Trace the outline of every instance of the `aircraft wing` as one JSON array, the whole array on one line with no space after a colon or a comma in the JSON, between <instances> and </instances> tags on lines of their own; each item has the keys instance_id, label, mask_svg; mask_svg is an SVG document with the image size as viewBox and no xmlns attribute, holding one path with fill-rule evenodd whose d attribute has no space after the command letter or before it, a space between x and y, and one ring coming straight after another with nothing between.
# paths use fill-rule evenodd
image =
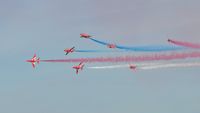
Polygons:
<instances>
[{"instance_id":1,"label":"aircraft wing","mask_svg":"<svg viewBox=\"0 0 200 113\"><path fill-rule=\"evenodd\" d=\"M36 60L36 54L33 54L35 55L31 58L34 60Z\"/></svg>"},{"instance_id":2,"label":"aircraft wing","mask_svg":"<svg viewBox=\"0 0 200 113\"><path fill-rule=\"evenodd\" d=\"M71 50L72 50L76 47L72 47Z\"/></svg>"},{"instance_id":3,"label":"aircraft wing","mask_svg":"<svg viewBox=\"0 0 200 113\"><path fill-rule=\"evenodd\" d=\"M72 51L75 47L73 47L68 50Z\"/></svg>"},{"instance_id":4,"label":"aircraft wing","mask_svg":"<svg viewBox=\"0 0 200 113\"><path fill-rule=\"evenodd\" d=\"M35 68L35 63L32 63L32 67Z\"/></svg>"},{"instance_id":5,"label":"aircraft wing","mask_svg":"<svg viewBox=\"0 0 200 113\"><path fill-rule=\"evenodd\" d=\"M80 66L83 62L82 62L78 65Z\"/></svg>"},{"instance_id":6,"label":"aircraft wing","mask_svg":"<svg viewBox=\"0 0 200 113\"><path fill-rule=\"evenodd\" d=\"M76 74L78 74L78 69L76 69Z\"/></svg>"}]
</instances>

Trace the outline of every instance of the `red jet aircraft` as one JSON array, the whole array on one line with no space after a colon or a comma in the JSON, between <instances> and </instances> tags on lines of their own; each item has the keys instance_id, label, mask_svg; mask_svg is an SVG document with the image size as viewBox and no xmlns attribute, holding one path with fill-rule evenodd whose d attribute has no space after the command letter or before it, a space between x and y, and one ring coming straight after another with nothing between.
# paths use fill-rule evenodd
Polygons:
<instances>
[{"instance_id":1,"label":"red jet aircraft","mask_svg":"<svg viewBox=\"0 0 200 113\"><path fill-rule=\"evenodd\" d=\"M39 65L40 59L41 58L37 58L35 53L33 57L31 60L26 60L26 62L30 62L31 63L33 68L35 68L36 63L38 63Z\"/></svg>"},{"instance_id":2,"label":"red jet aircraft","mask_svg":"<svg viewBox=\"0 0 200 113\"><path fill-rule=\"evenodd\" d=\"M114 44L108 44L107 47L110 48L116 48L116 45Z\"/></svg>"},{"instance_id":3,"label":"red jet aircraft","mask_svg":"<svg viewBox=\"0 0 200 113\"><path fill-rule=\"evenodd\" d=\"M74 69L76 69L76 73L77 75L80 68L82 70L84 66L85 65L81 62L78 66L73 66Z\"/></svg>"},{"instance_id":4,"label":"red jet aircraft","mask_svg":"<svg viewBox=\"0 0 200 113\"><path fill-rule=\"evenodd\" d=\"M90 35L85 33L81 33L80 36L82 38L90 38L91 36Z\"/></svg>"},{"instance_id":5,"label":"red jet aircraft","mask_svg":"<svg viewBox=\"0 0 200 113\"><path fill-rule=\"evenodd\" d=\"M137 69L136 68L136 67L137 66L130 64L129 68L133 70Z\"/></svg>"},{"instance_id":6,"label":"red jet aircraft","mask_svg":"<svg viewBox=\"0 0 200 113\"><path fill-rule=\"evenodd\" d=\"M173 40L169 39L168 38L168 42L171 42Z\"/></svg>"},{"instance_id":7,"label":"red jet aircraft","mask_svg":"<svg viewBox=\"0 0 200 113\"><path fill-rule=\"evenodd\" d=\"M75 51L75 47L73 47L69 49L65 49L64 52L66 52L66 55Z\"/></svg>"}]
</instances>

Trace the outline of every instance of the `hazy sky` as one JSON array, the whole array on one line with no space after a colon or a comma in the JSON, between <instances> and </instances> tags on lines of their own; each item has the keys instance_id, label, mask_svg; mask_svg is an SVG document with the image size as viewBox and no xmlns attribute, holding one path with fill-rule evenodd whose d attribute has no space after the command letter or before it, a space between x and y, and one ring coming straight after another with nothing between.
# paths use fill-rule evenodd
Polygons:
<instances>
[{"instance_id":1,"label":"hazy sky","mask_svg":"<svg viewBox=\"0 0 200 113\"><path fill-rule=\"evenodd\" d=\"M200 84L199 68L164 69L133 72L129 69L99 70L94 70L84 69L78 76L71 67L77 64L69 63L42 63L34 70L29 63L23 62L30 58L36 53L43 59L92 57L103 56L113 56L112 53L76 53L65 56L63 50L70 47L75 46L79 49L108 49L90 41L78 38L80 33L85 32L95 36L97 39L125 45L145 45L162 44L167 45L167 38L171 38L200 43L200 13L199 0L0 0L0 46L1 60L0 69L0 112L3 113L134 113L200 113L200 92L199 88ZM86 66L93 66L110 65L106 63L97 63L93 64L86 64ZM126 55L132 55L138 53L126 53ZM199 62L199 59L194 60Z\"/></svg>"}]
</instances>

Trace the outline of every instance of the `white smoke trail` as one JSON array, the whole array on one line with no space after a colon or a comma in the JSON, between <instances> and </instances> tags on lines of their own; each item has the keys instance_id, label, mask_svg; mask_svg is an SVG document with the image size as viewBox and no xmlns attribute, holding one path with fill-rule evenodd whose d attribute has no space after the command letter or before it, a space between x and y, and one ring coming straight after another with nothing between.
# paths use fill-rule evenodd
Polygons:
<instances>
[{"instance_id":1,"label":"white smoke trail","mask_svg":"<svg viewBox=\"0 0 200 113\"><path fill-rule=\"evenodd\" d=\"M153 63L137 64L132 64L136 66L136 70L150 70L155 69L166 68L170 68L177 67L175 68L188 67L200 67L200 62L189 62L185 63ZM107 69L122 68L129 68L130 66L130 64L127 64L123 65L118 65L104 66L100 66L88 67L86 68L93 69Z\"/></svg>"},{"instance_id":2,"label":"white smoke trail","mask_svg":"<svg viewBox=\"0 0 200 113\"><path fill-rule=\"evenodd\" d=\"M110 66L98 66L92 67L88 67L86 68L93 69L108 69L119 68L128 67L130 65L114 65Z\"/></svg>"},{"instance_id":3,"label":"white smoke trail","mask_svg":"<svg viewBox=\"0 0 200 113\"><path fill-rule=\"evenodd\" d=\"M100 66L88 67L86 68L93 69L108 69L121 68L127 68L131 66L129 65L142 66L148 66L153 65L157 65L160 63L145 63L141 64L142 63L138 64L131 64L117 65L104 66Z\"/></svg>"},{"instance_id":4,"label":"white smoke trail","mask_svg":"<svg viewBox=\"0 0 200 113\"><path fill-rule=\"evenodd\" d=\"M193 62L191 63L175 63L163 64L159 65L161 64L157 65L147 66L139 67L139 69L144 70L158 69L163 68L171 68L176 67L176 68L180 67L178 68L185 67L199 67L200 66L200 62Z\"/></svg>"}]
</instances>

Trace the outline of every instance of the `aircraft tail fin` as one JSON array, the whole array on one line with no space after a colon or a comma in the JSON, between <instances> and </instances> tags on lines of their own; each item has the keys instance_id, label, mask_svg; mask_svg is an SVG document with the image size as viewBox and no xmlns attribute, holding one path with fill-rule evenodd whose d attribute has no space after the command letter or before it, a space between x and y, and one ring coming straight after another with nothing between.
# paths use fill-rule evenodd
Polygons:
<instances>
[{"instance_id":1,"label":"aircraft tail fin","mask_svg":"<svg viewBox=\"0 0 200 113\"><path fill-rule=\"evenodd\" d=\"M40 62L40 58L38 58L37 61L38 65Z\"/></svg>"},{"instance_id":2,"label":"aircraft tail fin","mask_svg":"<svg viewBox=\"0 0 200 113\"><path fill-rule=\"evenodd\" d=\"M35 63L31 63L33 68L35 68Z\"/></svg>"},{"instance_id":3,"label":"aircraft tail fin","mask_svg":"<svg viewBox=\"0 0 200 113\"><path fill-rule=\"evenodd\" d=\"M84 66L84 65L82 65L81 68L82 71Z\"/></svg>"}]
</instances>

